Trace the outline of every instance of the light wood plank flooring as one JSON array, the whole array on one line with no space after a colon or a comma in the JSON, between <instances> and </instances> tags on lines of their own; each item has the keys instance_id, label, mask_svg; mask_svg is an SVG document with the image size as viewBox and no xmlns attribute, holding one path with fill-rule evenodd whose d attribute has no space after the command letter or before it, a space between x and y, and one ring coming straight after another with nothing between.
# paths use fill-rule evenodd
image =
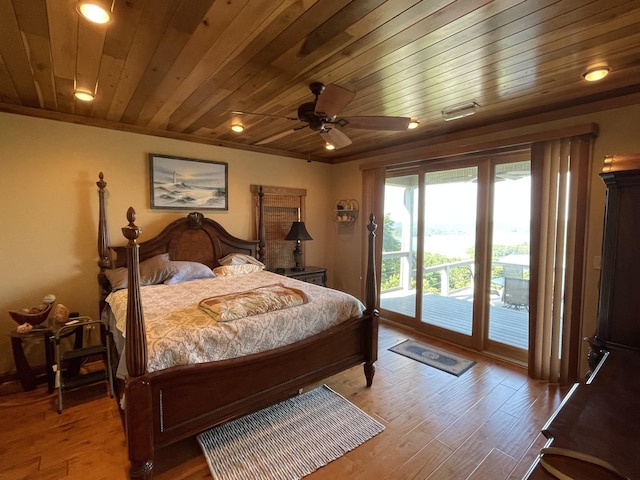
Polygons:
<instances>
[{"instance_id":1,"label":"light wood plank flooring","mask_svg":"<svg viewBox=\"0 0 640 480\"><path fill-rule=\"evenodd\" d=\"M366 389L361 366L329 378L324 382L384 424L385 431L351 452L310 475L309 480L348 479L521 479L545 441L539 430L560 403L567 390L527 378L524 369L383 324L380 331L380 352L373 388ZM55 395L48 395L45 385L32 392L16 392L0 396L0 422L2 434L0 441L1 479L127 479L126 443L116 401L108 397L106 385L100 384L65 393L65 408L61 416L56 413ZM206 462L194 438L158 451L155 479L163 480L211 478ZM413 338L477 361L476 365L459 378L386 350L406 338ZM18 388L5 385L0 386L0 392Z\"/></svg>"}]
</instances>

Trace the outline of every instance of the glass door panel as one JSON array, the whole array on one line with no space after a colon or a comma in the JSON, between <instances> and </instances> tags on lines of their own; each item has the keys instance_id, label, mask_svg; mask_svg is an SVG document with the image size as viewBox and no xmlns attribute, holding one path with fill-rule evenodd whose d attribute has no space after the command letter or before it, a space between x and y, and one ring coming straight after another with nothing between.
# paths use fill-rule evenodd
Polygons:
<instances>
[{"instance_id":1,"label":"glass door panel","mask_svg":"<svg viewBox=\"0 0 640 480\"><path fill-rule=\"evenodd\" d=\"M381 273L380 304L381 308L412 319L416 317L416 274L417 218L418 174L399 177L387 178L385 184L385 197Z\"/></svg>"},{"instance_id":2,"label":"glass door panel","mask_svg":"<svg viewBox=\"0 0 640 480\"><path fill-rule=\"evenodd\" d=\"M413 174L386 178L381 273L380 304L382 316L407 325L429 335L469 347L492 352L525 362L528 345L528 302L531 185L530 162L526 152L515 157L495 159L487 158L455 168L417 171Z\"/></svg>"},{"instance_id":3,"label":"glass door panel","mask_svg":"<svg viewBox=\"0 0 640 480\"><path fill-rule=\"evenodd\" d=\"M421 321L426 324L470 336L472 334L474 293L473 279L476 233L477 199L477 166L425 173L424 185L424 225L422 279L423 292Z\"/></svg>"},{"instance_id":4,"label":"glass door panel","mask_svg":"<svg viewBox=\"0 0 640 480\"><path fill-rule=\"evenodd\" d=\"M520 349L528 349L529 297L529 266L531 181L530 160L496 165L493 180L494 185L493 206L492 255L488 340Z\"/></svg>"}]
</instances>

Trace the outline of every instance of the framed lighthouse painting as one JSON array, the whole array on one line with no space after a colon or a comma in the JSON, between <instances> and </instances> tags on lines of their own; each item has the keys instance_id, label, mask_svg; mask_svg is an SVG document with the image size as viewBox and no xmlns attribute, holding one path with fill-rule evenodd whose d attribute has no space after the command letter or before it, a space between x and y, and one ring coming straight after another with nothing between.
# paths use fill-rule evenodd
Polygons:
<instances>
[{"instance_id":1,"label":"framed lighthouse painting","mask_svg":"<svg viewBox=\"0 0 640 480\"><path fill-rule=\"evenodd\" d=\"M152 209L167 209L197 211L206 210L228 210L228 163L156 154L150 153L149 157L150 175L150 203Z\"/></svg>"}]
</instances>

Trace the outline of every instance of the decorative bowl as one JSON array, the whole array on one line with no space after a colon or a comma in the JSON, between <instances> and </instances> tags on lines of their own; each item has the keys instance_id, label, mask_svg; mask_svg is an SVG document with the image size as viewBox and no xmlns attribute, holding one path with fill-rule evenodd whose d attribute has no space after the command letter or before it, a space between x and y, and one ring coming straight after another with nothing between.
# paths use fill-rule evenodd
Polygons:
<instances>
[{"instance_id":1,"label":"decorative bowl","mask_svg":"<svg viewBox=\"0 0 640 480\"><path fill-rule=\"evenodd\" d=\"M20 325L28 323L34 326L39 325L47 319L53 306L53 303L44 304L24 310L10 310L9 313L12 318Z\"/></svg>"}]
</instances>

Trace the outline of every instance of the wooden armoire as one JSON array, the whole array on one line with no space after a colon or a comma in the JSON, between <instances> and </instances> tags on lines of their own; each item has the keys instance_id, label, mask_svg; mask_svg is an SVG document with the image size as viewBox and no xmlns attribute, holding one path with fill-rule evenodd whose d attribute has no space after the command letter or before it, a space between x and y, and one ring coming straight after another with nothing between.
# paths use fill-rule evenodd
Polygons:
<instances>
[{"instance_id":1,"label":"wooden armoire","mask_svg":"<svg viewBox=\"0 0 640 480\"><path fill-rule=\"evenodd\" d=\"M640 446L640 337L640 154L634 155L616 155L607 157L600 175L607 188L606 197L597 324L595 335L588 339L591 349L589 356L590 374L585 383L577 383L569 391L562 404L541 430L548 439L545 448L554 447L578 456L587 456L580 460L562 455L545 454L537 459L525 478L535 480L559 478L550 473L554 468L572 478L585 480L625 478L640 479L640 462L637 457ZM588 462L584 458L605 461L617 470L618 476L601 467Z\"/></svg>"},{"instance_id":2,"label":"wooden armoire","mask_svg":"<svg viewBox=\"0 0 640 480\"><path fill-rule=\"evenodd\" d=\"M600 175L607 187L605 209L605 217L601 265L600 292L596 335L594 340L604 348L627 348L640 351L640 154L637 155L617 155L606 157L604 167Z\"/></svg>"}]
</instances>

